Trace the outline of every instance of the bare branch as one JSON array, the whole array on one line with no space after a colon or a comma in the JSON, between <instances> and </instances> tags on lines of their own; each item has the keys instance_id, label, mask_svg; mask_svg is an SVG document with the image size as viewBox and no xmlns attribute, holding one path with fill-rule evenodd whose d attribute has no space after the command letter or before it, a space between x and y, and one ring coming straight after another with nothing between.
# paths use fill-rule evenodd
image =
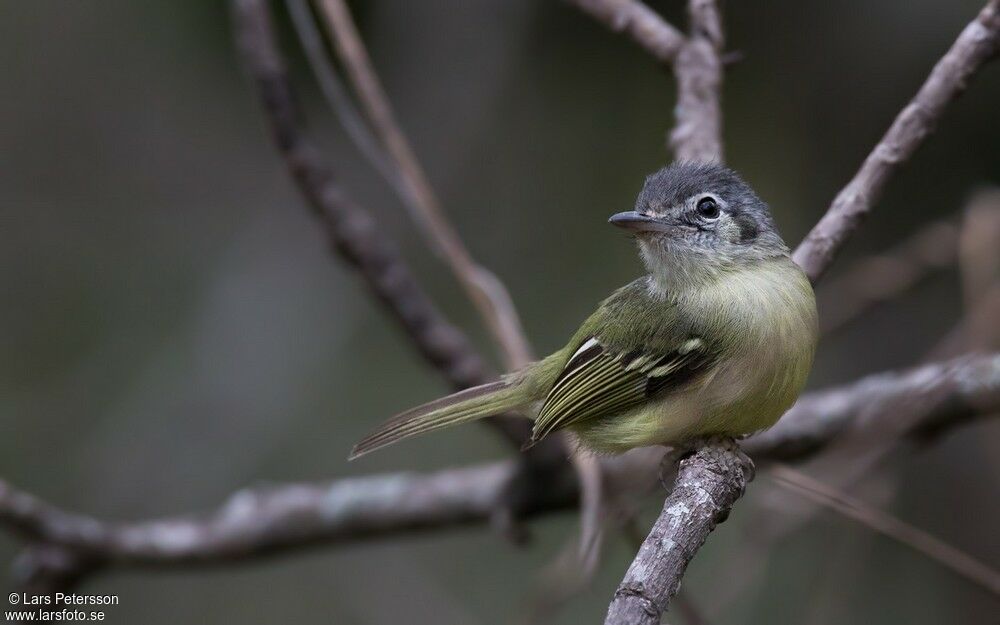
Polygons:
<instances>
[{"instance_id":1,"label":"bare branch","mask_svg":"<svg viewBox=\"0 0 1000 625\"><path fill-rule=\"evenodd\" d=\"M923 436L933 434L965 420L1000 409L1000 353L986 356L969 356L923 366L903 372L889 372L868 376L848 386L806 394L785 414L774 428L746 439L742 445L745 451L757 460L795 460L814 455L849 429L861 429L885 419L887 411L895 416L895 408L903 398L910 404L919 404L922 408L899 434Z\"/></svg>"},{"instance_id":2,"label":"bare branch","mask_svg":"<svg viewBox=\"0 0 1000 625\"><path fill-rule=\"evenodd\" d=\"M255 82L276 143L293 177L325 231L332 248L361 275L376 298L385 306L428 362L443 373L455 389L484 383L490 380L485 364L475 352L464 335L444 317L417 283L393 242L367 211L353 201L339 185L331 168L303 134L299 126L299 115L284 65L275 41L269 14L262 0L234 0L234 22L238 45L248 72ZM520 420L502 419L493 421L513 443L520 445L527 436L528 424Z\"/></svg>"},{"instance_id":3,"label":"bare branch","mask_svg":"<svg viewBox=\"0 0 1000 625\"><path fill-rule=\"evenodd\" d=\"M317 484L292 484L239 492L217 511L209 515L124 523L107 522L65 511L0 481L0 523L25 540L67 550L92 565L142 566L213 565L293 550L315 544L335 544L400 534L488 523L521 463L511 461L440 471L428 474L402 473L335 480ZM920 435L958 425L977 415L994 415L1000 411L1000 353L928 365L908 372L878 374L844 387L806 395L771 431L748 439L743 444L759 460L799 459L818 451L853 423L894 419L896 413L878 411L900 397L920 391L924 384L944 392L908 433ZM602 472L609 491L618 494L647 494L656 483L662 449L645 447L619 457L601 458ZM521 512L527 517L577 506L578 488L573 472L565 463L541 478L545 487L533 489ZM699 465L687 464L690 473L701 475Z\"/></svg>"},{"instance_id":4,"label":"bare branch","mask_svg":"<svg viewBox=\"0 0 1000 625\"><path fill-rule=\"evenodd\" d=\"M613 32L625 34L657 60L664 64L672 61L684 43L685 37L673 26L668 23L659 15L639 0L564 0L607 26Z\"/></svg>"},{"instance_id":5,"label":"bare branch","mask_svg":"<svg viewBox=\"0 0 1000 625\"><path fill-rule=\"evenodd\" d=\"M839 250L873 208L891 175L907 161L933 130L948 104L961 92L978 69L995 56L1000 45L1000 0L990 0L975 19L962 32L949 50L936 65L914 98L895 119L892 125L864 162L855 176L838 195L825 215L815 226L795 252L794 259L815 283L828 267Z\"/></svg>"},{"instance_id":6,"label":"bare branch","mask_svg":"<svg viewBox=\"0 0 1000 625\"><path fill-rule=\"evenodd\" d=\"M995 595L1000 595L1000 573L966 553L941 540L925 531L873 507L858 499L835 489L801 472L779 465L771 468L770 474L778 484L792 489L807 498L915 550L985 589Z\"/></svg>"},{"instance_id":7,"label":"bare branch","mask_svg":"<svg viewBox=\"0 0 1000 625\"><path fill-rule=\"evenodd\" d=\"M461 239L448 221L424 171L400 126L344 0L319 0L335 47L367 117L396 167L404 190L404 202L434 250L448 264L480 314L501 350L506 367L510 370L519 369L534 359L513 303L506 288L497 277L474 261Z\"/></svg>"},{"instance_id":8,"label":"bare branch","mask_svg":"<svg viewBox=\"0 0 1000 625\"><path fill-rule=\"evenodd\" d=\"M347 89L343 84L327 53L322 36L315 22L308 0L284 0L299 41L322 93L350 140L365 158L401 198L405 198L406 190L404 183L376 138L355 106Z\"/></svg>"},{"instance_id":9,"label":"bare branch","mask_svg":"<svg viewBox=\"0 0 1000 625\"><path fill-rule=\"evenodd\" d=\"M722 70L721 51L724 44L720 13L715 0L689 0L688 7L691 32L674 61L674 73L676 77L678 90L675 112L675 125L670 134L669 142L677 161L706 161L711 162L723 160L720 90L722 81Z\"/></svg>"},{"instance_id":10,"label":"bare branch","mask_svg":"<svg viewBox=\"0 0 1000 625\"><path fill-rule=\"evenodd\" d=\"M605 625L624 625L659 624L670 600L677 591L687 566L716 525L725 520L732 506L743 493L752 476L752 463L739 457L738 448L730 441L729 445L704 445L692 455L681 460L674 489L665 502L662 511L614 595L605 621Z\"/></svg>"},{"instance_id":11,"label":"bare branch","mask_svg":"<svg viewBox=\"0 0 1000 625\"><path fill-rule=\"evenodd\" d=\"M677 82L678 95L675 110L675 125L670 134L669 143L676 159L682 161L722 161L720 88L722 80L721 50L724 43L720 14L715 0L689 0L688 9L691 33L686 37L649 7L637 0L565 0L606 25L615 32L625 32L659 61L672 63Z\"/></svg>"},{"instance_id":12,"label":"bare branch","mask_svg":"<svg viewBox=\"0 0 1000 625\"><path fill-rule=\"evenodd\" d=\"M71 550L97 562L122 566L163 566L220 564L318 544L333 544L430 529L437 530L489 522L519 464L512 460L459 469L449 469L427 474L404 473L348 478L313 484L290 484L238 492L212 515L127 523L106 522L61 510L0 480L0 522L22 538ZM526 516L570 508L576 503L576 483L570 471L564 470L523 510ZM608 479L627 490L646 458L640 453L605 462Z\"/></svg>"}]
</instances>

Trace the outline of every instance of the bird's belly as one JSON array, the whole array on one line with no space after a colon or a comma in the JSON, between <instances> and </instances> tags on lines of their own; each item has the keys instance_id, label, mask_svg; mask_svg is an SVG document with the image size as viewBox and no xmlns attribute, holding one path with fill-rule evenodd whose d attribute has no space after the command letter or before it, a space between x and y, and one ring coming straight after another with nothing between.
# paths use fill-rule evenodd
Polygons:
<instances>
[{"instance_id":1,"label":"bird's belly","mask_svg":"<svg viewBox=\"0 0 1000 625\"><path fill-rule=\"evenodd\" d=\"M773 363L733 362L719 367L708 383L672 394L663 399L612 417L584 422L573 428L585 447L601 453L617 453L636 447L660 444L670 445L705 436L724 436L739 437L772 426L794 402L805 380L794 373L792 366Z\"/></svg>"},{"instance_id":2,"label":"bird's belly","mask_svg":"<svg viewBox=\"0 0 1000 625\"><path fill-rule=\"evenodd\" d=\"M814 345L811 341L789 341L786 328L769 326L761 331L748 349L721 363L690 387L676 391L659 400L611 417L587 421L574 428L584 446L602 453L618 453L634 447L662 444L670 445L705 436L723 436L740 437L772 426L794 402L805 384L812 361ZM813 323L804 317L803 324Z\"/></svg>"}]
</instances>

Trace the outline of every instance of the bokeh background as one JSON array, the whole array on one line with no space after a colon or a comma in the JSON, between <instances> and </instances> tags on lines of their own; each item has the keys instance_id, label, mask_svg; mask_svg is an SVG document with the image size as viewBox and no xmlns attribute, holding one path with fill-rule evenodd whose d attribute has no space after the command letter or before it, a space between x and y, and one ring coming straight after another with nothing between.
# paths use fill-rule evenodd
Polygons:
<instances>
[{"instance_id":1,"label":"bokeh background","mask_svg":"<svg viewBox=\"0 0 1000 625\"><path fill-rule=\"evenodd\" d=\"M510 452L487 428L467 427L407 443L348 465L344 458L352 442L385 416L446 391L356 278L332 257L270 143L258 104L234 54L225 2L5 0L0 15L0 476L55 503L104 518L133 519L211 509L232 491L253 484L445 466L503 457ZM628 240L604 224L610 213L629 208L645 174L667 162L664 136L672 121L673 79L632 44L560 2L531 0L372 0L351 5L399 116L458 230L476 257L506 280L538 352L554 350L604 295L641 270ZM787 241L798 242L981 4L978 0L810 3L783 1L726 4L729 47L744 56L727 74L724 100L727 159L768 199ZM82 591L119 594L110 623L287 622L477 624L518 622L539 576L577 526L571 513L532 522L536 541L519 550L485 528L323 549L236 567L163 573L125 572L94 577ZM756 587L713 614L718 623L996 623L997 601L946 569L839 517L824 513L773 547ZM1000 66L980 74L920 152L891 183L876 212L837 263L884 249L934 219L956 214L974 188L1000 181ZM893 490L879 504L995 566L1000 561L999 424L990 421L961 429L927 448L890 457ZM815 388L915 362L944 336L963 313L957 272L945 268L905 295L823 339L811 384ZM280 27L312 135L328 152L345 184L401 245L424 285L487 353L491 346L448 271L431 256L394 196L357 155L321 100L282 12ZM745 501L699 555L684 585L690 597L709 613L739 564L728 559L749 536L767 488L759 477ZM614 537L593 587L552 618L557 623L598 622L633 551L626 541ZM19 545L0 533L0 562L11 562ZM680 24L680 1L650 2Z\"/></svg>"}]
</instances>

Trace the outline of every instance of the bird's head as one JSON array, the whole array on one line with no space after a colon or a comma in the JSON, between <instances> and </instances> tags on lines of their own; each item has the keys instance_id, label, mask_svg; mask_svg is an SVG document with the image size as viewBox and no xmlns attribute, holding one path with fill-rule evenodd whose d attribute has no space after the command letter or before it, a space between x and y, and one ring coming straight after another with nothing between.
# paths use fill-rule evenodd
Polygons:
<instances>
[{"instance_id":1,"label":"bird's head","mask_svg":"<svg viewBox=\"0 0 1000 625\"><path fill-rule=\"evenodd\" d=\"M634 233L645 263L654 276L669 273L676 279L686 276L692 278L724 269L751 265L766 259L788 255L789 251L777 231L767 206L735 172L719 164L671 164L648 176L636 202L635 210L616 214L608 222Z\"/></svg>"}]
</instances>

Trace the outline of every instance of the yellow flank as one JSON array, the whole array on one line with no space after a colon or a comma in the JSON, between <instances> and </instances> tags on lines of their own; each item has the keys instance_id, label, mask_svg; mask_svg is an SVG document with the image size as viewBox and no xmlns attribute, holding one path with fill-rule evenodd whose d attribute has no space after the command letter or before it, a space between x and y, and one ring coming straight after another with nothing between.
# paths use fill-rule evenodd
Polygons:
<instances>
[{"instance_id":1,"label":"yellow flank","mask_svg":"<svg viewBox=\"0 0 1000 625\"><path fill-rule=\"evenodd\" d=\"M705 320L707 330L714 335L729 338L723 349L724 356L711 370L685 387L618 415L580 422L571 426L585 447L601 453L616 453L640 446L677 443L692 438L711 435L741 436L772 426L794 402L804 386L813 360L817 334L817 317L813 291L806 277L790 259L783 257L770 260L750 269L739 269L722 273L715 279L689 290L678 303L682 317Z\"/></svg>"}]
</instances>

